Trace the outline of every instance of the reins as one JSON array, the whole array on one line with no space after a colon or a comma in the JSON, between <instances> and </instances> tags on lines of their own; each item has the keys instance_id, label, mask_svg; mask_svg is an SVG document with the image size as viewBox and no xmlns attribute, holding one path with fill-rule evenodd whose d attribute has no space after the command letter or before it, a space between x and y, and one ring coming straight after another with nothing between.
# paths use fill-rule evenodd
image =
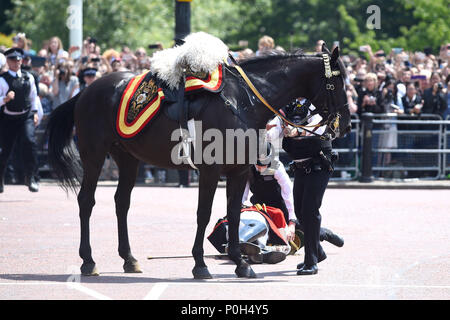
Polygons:
<instances>
[{"instance_id":1,"label":"reins","mask_svg":"<svg viewBox=\"0 0 450 320\"><path fill-rule=\"evenodd\" d=\"M253 84L244 71L237 63L234 66L244 80L248 86L259 100L273 113L277 116L283 121L296 128L300 128L312 134L323 138L323 136L318 134L314 132L318 128L324 125L329 125L329 119L324 120L324 119L315 125L302 125L296 124L289 120L282 114L268 103ZM340 71L333 71L331 70L329 54L322 54L325 70L325 76L326 80L325 86L327 92L335 90L335 85L326 81L332 78L332 77L340 74ZM333 133L338 127L340 116L338 113L333 123L334 127ZM320 88L316 95L317 96L320 92ZM307 129L308 128L312 128L312 131Z\"/></svg>"},{"instance_id":2,"label":"reins","mask_svg":"<svg viewBox=\"0 0 450 320\"><path fill-rule=\"evenodd\" d=\"M261 102L270 110L276 115L282 119L285 122L296 128L314 128L322 126L324 124L320 123L315 125L305 126L296 124L292 122L282 115L281 113L271 106L259 92L248 77L240 66L236 65L237 66L234 66L239 73L252 91Z\"/></svg>"}]
</instances>

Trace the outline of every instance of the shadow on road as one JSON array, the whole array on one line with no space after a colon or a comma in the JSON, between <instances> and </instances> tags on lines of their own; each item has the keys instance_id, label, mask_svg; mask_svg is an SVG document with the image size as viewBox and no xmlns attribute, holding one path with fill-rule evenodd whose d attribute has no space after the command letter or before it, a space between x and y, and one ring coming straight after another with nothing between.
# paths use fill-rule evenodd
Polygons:
<instances>
[{"instance_id":1,"label":"shadow on road","mask_svg":"<svg viewBox=\"0 0 450 320\"><path fill-rule=\"evenodd\" d=\"M288 277L296 274L293 270L282 271L258 273L258 278L252 279L237 278L234 274L213 274L213 279L207 280L198 280L191 278L159 278L143 277L140 275L132 275L126 276L121 273L116 273L112 272L106 273L100 273L100 276L94 276L90 277L77 274L2 274L0 275L0 279L12 281L35 282L57 282L61 283L78 281L81 283L101 283L105 284L110 283L122 284L131 283L157 283L161 282L166 283L200 283L214 283L216 279L221 283L252 283L256 282L261 283L276 282L280 282L280 280L275 280L263 279L266 277L277 277L281 276Z\"/></svg>"}]
</instances>

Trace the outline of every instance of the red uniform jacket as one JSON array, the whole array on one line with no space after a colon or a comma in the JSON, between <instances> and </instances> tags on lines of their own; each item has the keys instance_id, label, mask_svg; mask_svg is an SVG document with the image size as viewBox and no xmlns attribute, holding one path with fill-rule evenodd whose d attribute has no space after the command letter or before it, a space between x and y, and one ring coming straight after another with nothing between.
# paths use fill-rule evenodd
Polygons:
<instances>
[{"instance_id":1,"label":"red uniform jacket","mask_svg":"<svg viewBox=\"0 0 450 320\"><path fill-rule=\"evenodd\" d=\"M269 227L269 234L268 243L275 245L287 245L285 238L281 234L278 229L286 227L286 223L283 212L280 209L268 206L264 206L262 210L257 210L259 209L254 206L242 209L240 213L247 211L254 211L258 212L265 218L268 223ZM208 239L214 246L219 252L224 253L225 244L227 243L226 234L226 225L229 223L226 217L217 222L212 232L208 237Z\"/></svg>"}]
</instances>

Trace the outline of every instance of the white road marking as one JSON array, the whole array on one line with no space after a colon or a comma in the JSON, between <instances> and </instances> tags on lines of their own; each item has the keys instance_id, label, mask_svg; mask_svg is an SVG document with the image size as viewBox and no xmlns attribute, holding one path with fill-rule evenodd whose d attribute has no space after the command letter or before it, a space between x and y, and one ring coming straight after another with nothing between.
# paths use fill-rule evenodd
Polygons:
<instances>
[{"instance_id":1,"label":"white road marking","mask_svg":"<svg viewBox=\"0 0 450 320\"><path fill-rule=\"evenodd\" d=\"M274 286L278 287L282 286L291 287L343 287L366 288L383 288L428 289L450 289L450 285L405 285L377 284L354 284L332 283L278 283L280 282L272 283L263 282L263 283L253 282L255 283L246 283L245 286ZM227 285L232 286L238 283L227 283L222 281L208 282L197 283L193 282L193 283L178 282L162 283L155 284L152 289L146 297L146 299L154 297L159 297L168 286L168 285L189 286L197 286L218 285L222 286ZM17 286L58 285L67 285L66 281L62 283L56 282L24 283L20 282L2 283L0 281L0 286L17 285ZM82 287L87 289L86 287L82 286ZM105 297L107 296L99 295Z\"/></svg>"},{"instance_id":2,"label":"white road marking","mask_svg":"<svg viewBox=\"0 0 450 320\"><path fill-rule=\"evenodd\" d=\"M400 286L395 285L404 277L404 275L412 269L418 266L419 265L423 265L427 263L434 262L434 260L436 260L450 257L448 254L444 254L446 255L435 255L428 258L428 257L423 259L419 261L415 261L415 262L403 268L396 273L394 275L392 283L393 283L390 287L390 291L388 294L389 298L393 300L397 298L396 295L395 289L400 288L404 288Z\"/></svg>"},{"instance_id":3,"label":"white road marking","mask_svg":"<svg viewBox=\"0 0 450 320\"><path fill-rule=\"evenodd\" d=\"M106 296L97 292L97 291L90 289L84 286L79 283L75 282L67 282L67 286L68 288L77 290L94 298L100 300L112 300L112 298Z\"/></svg>"},{"instance_id":4,"label":"white road marking","mask_svg":"<svg viewBox=\"0 0 450 320\"><path fill-rule=\"evenodd\" d=\"M166 289L168 287L168 283L158 283L153 286L149 293L145 296L143 300L158 300L161 295Z\"/></svg>"}]
</instances>

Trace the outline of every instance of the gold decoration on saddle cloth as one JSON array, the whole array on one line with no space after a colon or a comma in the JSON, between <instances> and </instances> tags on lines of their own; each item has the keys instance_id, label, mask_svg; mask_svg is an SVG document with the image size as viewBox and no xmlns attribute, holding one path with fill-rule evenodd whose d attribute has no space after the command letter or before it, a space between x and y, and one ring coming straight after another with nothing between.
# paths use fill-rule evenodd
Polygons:
<instances>
[{"instance_id":1,"label":"gold decoration on saddle cloth","mask_svg":"<svg viewBox=\"0 0 450 320\"><path fill-rule=\"evenodd\" d=\"M223 86L223 72L222 65L219 65L215 70L210 73L199 71L201 72L194 72L187 67L185 74L186 78L185 87L185 92L190 93L194 92L198 90L206 90L212 92L218 92L222 90Z\"/></svg>"},{"instance_id":2,"label":"gold decoration on saddle cloth","mask_svg":"<svg viewBox=\"0 0 450 320\"><path fill-rule=\"evenodd\" d=\"M117 131L121 137L126 138L134 137L157 113L161 106L161 102L164 98L163 90L157 86L152 76L148 71L131 79L122 96L117 114L116 125Z\"/></svg>"},{"instance_id":3,"label":"gold decoration on saddle cloth","mask_svg":"<svg viewBox=\"0 0 450 320\"><path fill-rule=\"evenodd\" d=\"M156 83L154 75L149 72L146 72L131 79L122 95L117 114L116 123L116 129L119 135L123 138L132 138L138 134L158 112L165 97L163 90ZM222 65L219 65L212 73L202 72L194 72L189 69L186 72L185 90L186 94L196 92L199 90L204 90L212 92L219 92L223 87L223 80Z\"/></svg>"}]
</instances>

